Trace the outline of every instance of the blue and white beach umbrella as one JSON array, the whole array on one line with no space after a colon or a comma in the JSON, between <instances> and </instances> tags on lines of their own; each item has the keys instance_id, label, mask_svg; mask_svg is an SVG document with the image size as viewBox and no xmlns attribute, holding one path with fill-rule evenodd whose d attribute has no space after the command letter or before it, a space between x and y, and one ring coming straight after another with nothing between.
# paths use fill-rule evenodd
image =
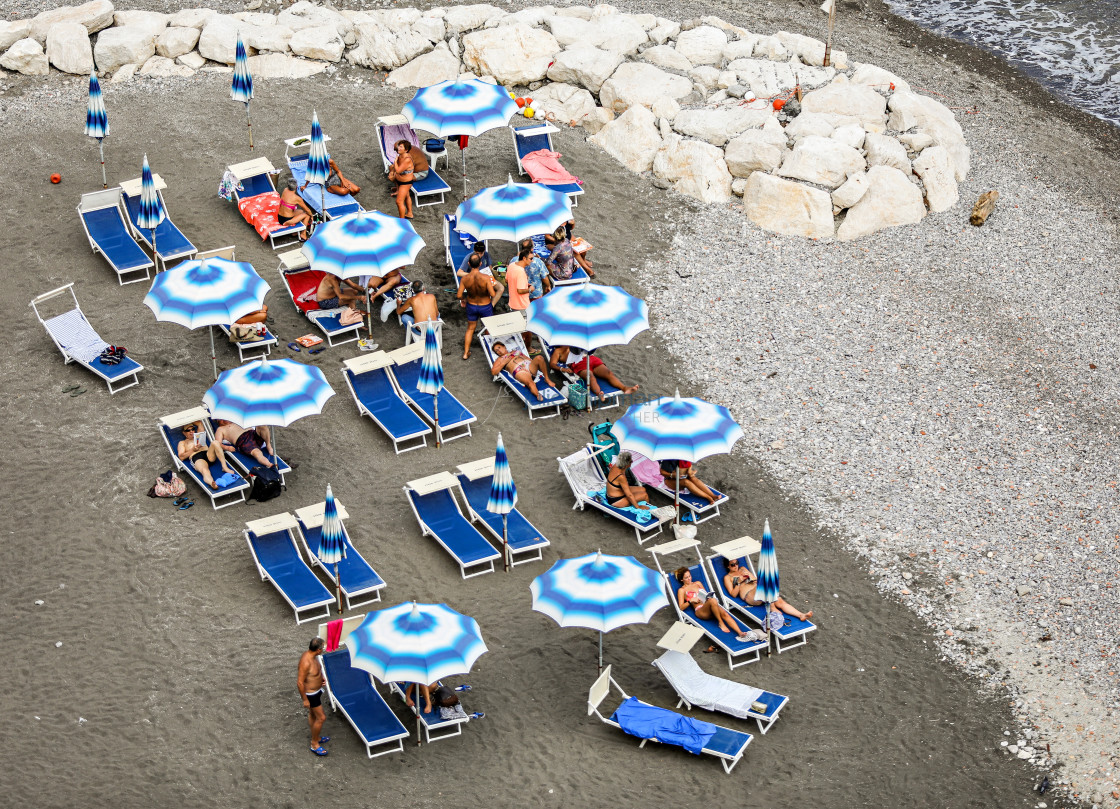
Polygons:
<instances>
[{"instance_id":1,"label":"blue and white beach umbrella","mask_svg":"<svg viewBox=\"0 0 1120 809\"><path fill-rule=\"evenodd\" d=\"M764 523L764 530L762 539L757 572L757 583L755 591L755 598L766 604L766 623L767 639L769 643L771 605L780 597L779 570L768 519Z\"/></svg>"},{"instance_id":2,"label":"blue and white beach umbrella","mask_svg":"<svg viewBox=\"0 0 1120 809\"><path fill-rule=\"evenodd\" d=\"M317 112L313 112L313 116L309 151L305 179L306 184L319 184L321 191L321 208L325 211L325 189L330 173L330 158L326 148L326 142L317 116Z\"/></svg>"},{"instance_id":3,"label":"blue and white beach umbrella","mask_svg":"<svg viewBox=\"0 0 1120 809\"><path fill-rule=\"evenodd\" d=\"M250 264L217 258L196 260L184 262L165 272L156 275L144 302L153 312L157 320L176 323L192 330L204 326L210 327L211 348L215 379L217 374L213 326L230 325L240 318L261 308L270 286L258 275Z\"/></svg>"},{"instance_id":4,"label":"blue and white beach umbrella","mask_svg":"<svg viewBox=\"0 0 1120 809\"><path fill-rule=\"evenodd\" d=\"M324 271L345 279L368 275L383 277L391 271L412 264L425 244L409 220L392 217L377 211L367 211L345 215L320 225L301 248L312 269Z\"/></svg>"},{"instance_id":5,"label":"blue and white beach umbrella","mask_svg":"<svg viewBox=\"0 0 1120 809\"><path fill-rule=\"evenodd\" d=\"M103 187L107 189L107 184L103 146L103 139L109 135L109 126L101 89L96 73L90 72L87 108L85 127L85 134L96 139L98 143L103 177Z\"/></svg>"},{"instance_id":6,"label":"blue and white beach umbrella","mask_svg":"<svg viewBox=\"0 0 1120 809\"><path fill-rule=\"evenodd\" d=\"M421 130L443 137L458 135L475 136L494 128L505 127L518 109L505 88L472 78L459 78L419 89L412 100L401 111L414 130ZM466 198L466 185L465 152L462 152L464 192Z\"/></svg>"},{"instance_id":7,"label":"blue and white beach umbrella","mask_svg":"<svg viewBox=\"0 0 1120 809\"><path fill-rule=\"evenodd\" d=\"M441 446L441 434L438 411L439 393L444 388L444 377L441 353L435 330L435 324L429 321L425 323L425 331L424 346L417 386L419 391L433 396L434 416L437 448Z\"/></svg>"},{"instance_id":8,"label":"blue and white beach umbrella","mask_svg":"<svg viewBox=\"0 0 1120 809\"><path fill-rule=\"evenodd\" d=\"M459 205L456 211L457 227L460 231L471 233L479 240L495 239L514 242L524 238L551 232L572 218L571 205L567 195L537 183L514 183L511 176L505 185L483 189Z\"/></svg>"},{"instance_id":9,"label":"blue and white beach umbrella","mask_svg":"<svg viewBox=\"0 0 1120 809\"><path fill-rule=\"evenodd\" d=\"M502 437L499 432L497 442L491 488L486 508L490 513L501 514L503 519L503 556L506 572L510 569L509 560L507 515L515 508L517 501L517 491L513 479Z\"/></svg>"},{"instance_id":10,"label":"blue and white beach umbrella","mask_svg":"<svg viewBox=\"0 0 1120 809\"><path fill-rule=\"evenodd\" d=\"M599 668L602 669L602 634L624 625L648 622L657 611L668 604L661 576L632 557L604 555L599 552L573 559L560 560L531 583L532 608L550 617L562 627L584 627L599 631Z\"/></svg>"},{"instance_id":11,"label":"blue and white beach umbrella","mask_svg":"<svg viewBox=\"0 0 1120 809\"><path fill-rule=\"evenodd\" d=\"M425 685L432 684L445 677L467 673L478 658L487 651L478 623L445 605L410 602L389 608L370 612L365 619L346 639L352 666L365 670L383 682L409 682ZM419 744L419 715L417 715L417 744Z\"/></svg>"},{"instance_id":12,"label":"blue and white beach umbrella","mask_svg":"<svg viewBox=\"0 0 1120 809\"><path fill-rule=\"evenodd\" d=\"M342 523L330 484L328 482L325 498L323 522L320 531L320 536L317 551L317 555L324 564L333 564L334 568L339 614L343 611L341 592L341 585L338 567L340 561L346 557L346 544Z\"/></svg>"},{"instance_id":13,"label":"blue and white beach umbrella","mask_svg":"<svg viewBox=\"0 0 1120 809\"><path fill-rule=\"evenodd\" d=\"M235 58L235 63L230 94L232 100L244 103L247 117L250 151L254 148L253 143L251 125L250 102L253 96L253 81L248 65L246 48L239 33L236 41Z\"/></svg>"},{"instance_id":14,"label":"blue and white beach umbrella","mask_svg":"<svg viewBox=\"0 0 1120 809\"><path fill-rule=\"evenodd\" d=\"M145 154L142 167L142 181L139 210L137 215L136 228L151 230L153 254L155 256L158 269L158 252L156 242L156 227L166 219L166 214L161 197L156 189L146 154Z\"/></svg>"}]
</instances>

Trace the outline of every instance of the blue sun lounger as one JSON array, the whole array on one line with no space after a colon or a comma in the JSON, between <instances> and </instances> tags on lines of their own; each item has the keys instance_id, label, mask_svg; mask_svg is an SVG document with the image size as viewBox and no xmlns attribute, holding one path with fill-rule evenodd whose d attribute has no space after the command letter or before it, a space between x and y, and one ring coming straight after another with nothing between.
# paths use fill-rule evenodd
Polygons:
<instances>
[{"instance_id":1,"label":"blue sun lounger","mask_svg":"<svg viewBox=\"0 0 1120 809\"><path fill-rule=\"evenodd\" d=\"M421 728L424 734L425 742L429 744L435 741L462 736L462 726L468 722L472 717L468 715L451 719L442 719L439 706L433 706L433 710L429 712L420 712L422 698L418 695L414 695L414 704L410 711L419 717ZM408 683L389 682L390 692L395 694L407 705L406 691Z\"/></svg>"},{"instance_id":2,"label":"blue sun lounger","mask_svg":"<svg viewBox=\"0 0 1120 809\"><path fill-rule=\"evenodd\" d=\"M479 338L488 364L492 367L497 358L494 348L495 343L502 342L509 351L520 351L528 355L521 334L526 330L524 313L514 311L506 314L482 318L482 330ZM567 402L557 388L548 386L540 373L537 377L536 384L543 398L539 401L525 385L516 379L514 375L503 369L492 379L505 385L509 390L526 408L530 418L549 418L560 414L560 407Z\"/></svg>"},{"instance_id":3,"label":"blue sun lounger","mask_svg":"<svg viewBox=\"0 0 1120 809\"><path fill-rule=\"evenodd\" d=\"M161 435L177 469L181 471L192 480L208 495L215 510L246 501L246 496L251 484L240 474L236 474L237 480L221 486L216 490L207 485L202 476L194 466L179 459L177 452L178 445L184 438L181 428L185 425L200 421L207 432L208 442L214 440L208 420L209 414L205 409L198 407L166 416L160 419L158 423ZM217 461L209 464L211 476L216 482L226 474Z\"/></svg>"},{"instance_id":4,"label":"blue sun lounger","mask_svg":"<svg viewBox=\"0 0 1120 809\"><path fill-rule=\"evenodd\" d=\"M396 455L427 446L427 437L433 432L399 394L388 372L388 366L392 364L391 358L383 351L376 351L344 362L344 377L361 415L368 416L391 439ZM416 442L410 446L401 446L409 442Z\"/></svg>"},{"instance_id":5,"label":"blue sun lounger","mask_svg":"<svg viewBox=\"0 0 1120 809\"><path fill-rule=\"evenodd\" d=\"M252 456L241 452L228 443L223 443L222 448L228 459L248 477L253 468L261 464ZM269 456L266 452L266 457L273 462L280 477L282 486L287 486L285 476L292 471L291 467L281 456ZM203 419L209 435L213 435L217 428L207 416Z\"/></svg>"},{"instance_id":6,"label":"blue sun lounger","mask_svg":"<svg viewBox=\"0 0 1120 809\"><path fill-rule=\"evenodd\" d=\"M523 165L522 159L531 152L542 150L554 151L550 134L561 131L550 124L536 124L530 126L517 128L511 125L510 130L513 138L517 159L519 174L524 176L527 172ZM573 208L578 204L578 197L584 193L583 186L578 183L541 183L546 187L558 192L567 194Z\"/></svg>"},{"instance_id":7,"label":"blue sun lounger","mask_svg":"<svg viewBox=\"0 0 1120 809\"><path fill-rule=\"evenodd\" d=\"M728 574L727 561L731 558L739 559L741 565L750 571L753 576L757 576L751 557L760 551L760 544L748 536L711 547L714 553L707 557L717 592L726 607L745 616L761 627L765 616L765 605L751 605L741 598L729 595L724 586L724 577ZM770 630L778 653L806 645L808 640L808 635L818 628L813 622L801 620L786 614L783 628Z\"/></svg>"},{"instance_id":8,"label":"blue sun lounger","mask_svg":"<svg viewBox=\"0 0 1120 809\"><path fill-rule=\"evenodd\" d=\"M153 237L153 229L140 228L137 224L140 213L142 178L136 179L120 183L122 202L127 213L130 230L136 238L154 252L157 273L161 262L165 270L169 261L188 259L197 253L197 249L184 235L167 214L162 222L155 228ZM167 187L160 175L154 174L153 179L157 195L163 203L162 189ZM164 203L165 214L168 209Z\"/></svg>"},{"instance_id":9,"label":"blue sun lounger","mask_svg":"<svg viewBox=\"0 0 1120 809\"><path fill-rule=\"evenodd\" d=\"M593 714L606 724L643 739L638 748L644 748L647 742L652 741L679 746L683 749L698 748L700 754L714 756L720 760L725 772L729 774L742 757L753 738L752 734L693 719L667 709L658 708L628 695L611 676L611 666L608 665L590 688L588 698L588 716ZM607 717L600 710L600 706L610 693L612 686L621 695L621 702ZM636 714L641 714L639 722Z\"/></svg>"},{"instance_id":10,"label":"blue sun lounger","mask_svg":"<svg viewBox=\"0 0 1120 809\"><path fill-rule=\"evenodd\" d=\"M478 419L445 387L438 392L438 424L436 420L436 409L437 397L418 390L421 361L424 349L423 341L417 341L393 351L388 354L394 364L388 369L399 395L417 410L426 421L435 427L438 440L443 443L471 435L471 424Z\"/></svg>"},{"instance_id":11,"label":"blue sun lounger","mask_svg":"<svg viewBox=\"0 0 1120 809\"><path fill-rule=\"evenodd\" d=\"M609 448L605 445L597 448L586 446L566 457L557 459L561 471L568 483L575 498L573 509L585 510L586 505L614 517L632 528L640 545L661 532L663 524L675 518L675 510L670 506L650 510L650 519L643 521L631 510L611 506L602 495L606 486L606 478L595 456Z\"/></svg>"},{"instance_id":12,"label":"blue sun lounger","mask_svg":"<svg viewBox=\"0 0 1120 809\"><path fill-rule=\"evenodd\" d=\"M94 373L106 382L111 395L140 383L137 374L144 369L142 365L126 355L116 364L106 364L98 357L110 345L102 339L87 320L78 303L72 283L35 297L30 303L36 315L64 357L64 364L76 362ZM70 292L73 302L73 310L45 319L39 308L48 301Z\"/></svg>"},{"instance_id":13,"label":"blue sun lounger","mask_svg":"<svg viewBox=\"0 0 1120 809\"><path fill-rule=\"evenodd\" d=\"M298 530L298 523L289 513L283 513L267 518L247 522L243 532L262 581L269 581L293 610L298 625L313 620L330 617L330 608L336 597L327 589L303 560L297 547L293 532Z\"/></svg>"},{"instance_id":14,"label":"blue sun lounger","mask_svg":"<svg viewBox=\"0 0 1120 809\"><path fill-rule=\"evenodd\" d=\"M102 255L116 273L120 285L151 279L150 271L154 264L129 231L121 207L121 188L114 188L83 194L77 208L84 231L94 252ZM144 274L126 281L125 276L135 275Z\"/></svg>"},{"instance_id":15,"label":"blue sun lounger","mask_svg":"<svg viewBox=\"0 0 1120 809\"><path fill-rule=\"evenodd\" d=\"M285 140L286 147L285 156L291 175L298 182L300 196L322 220L328 220L344 215L365 210L351 194L341 195L334 194L317 184L310 184L304 189L309 153L291 154L293 149L310 148L310 137L302 136ZM324 134L324 141L331 141L330 137Z\"/></svg>"},{"instance_id":16,"label":"blue sun lounger","mask_svg":"<svg viewBox=\"0 0 1120 809\"><path fill-rule=\"evenodd\" d=\"M312 567L320 567L329 580L340 585L347 610L381 601L381 590L386 586L385 582L352 544L344 522L349 516L344 506L336 500L339 516L343 522L342 526L346 555L338 564L339 583L334 579L334 564L323 563L317 554L321 536L325 502L295 510L295 514L301 539Z\"/></svg>"},{"instance_id":17,"label":"blue sun lounger","mask_svg":"<svg viewBox=\"0 0 1120 809\"><path fill-rule=\"evenodd\" d=\"M425 536L430 535L452 556L460 567L462 579L466 579L494 571L494 561L501 558L501 554L490 545L485 538L463 515L452 494L452 488L456 486L457 480L447 472L439 473L407 483L404 489L415 517ZM476 569L473 573L468 573L468 569Z\"/></svg>"},{"instance_id":18,"label":"blue sun lounger","mask_svg":"<svg viewBox=\"0 0 1120 809\"><path fill-rule=\"evenodd\" d=\"M396 752L403 752L403 740L409 736L409 732L376 689L369 673L352 666L349 652L345 647L331 652L324 653L320 658L331 705L334 710L340 711L361 739L370 758ZM387 745L387 749L374 750Z\"/></svg>"},{"instance_id":19,"label":"blue sun lounger","mask_svg":"<svg viewBox=\"0 0 1120 809\"><path fill-rule=\"evenodd\" d=\"M503 541L503 516L486 510L493 479L494 458L490 457L478 461L458 466L457 484L473 521L482 523L500 546ZM516 508L507 515L506 522L511 565L543 560L543 549L551 544L549 540Z\"/></svg>"},{"instance_id":20,"label":"blue sun lounger","mask_svg":"<svg viewBox=\"0 0 1120 809\"><path fill-rule=\"evenodd\" d=\"M308 260L300 247L278 254L280 261L278 271L294 307L320 330L327 341L328 346L333 347L360 339L360 330L364 327L362 322L346 325L341 324L341 308L330 310L322 310L314 300L314 292L322 280L323 272L311 270ZM312 301L303 300L303 295L311 293Z\"/></svg>"},{"instance_id":21,"label":"blue sun lounger","mask_svg":"<svg viewBox=\"0 0 1120 809\"><path fill-rule=\"evenodd\" d=\"M396 140L407 139L419 148L420 140L403 115L392 115L379 117L375 125L378 143L383 161L383 167L386 174L394 161L389 155L395 156L394 144ZM437 173L434 166L429 165L429 176L413 183L411 188L415 207L423 207L443 203L446 194L450 192L450 187ZM390 138L394 142L386 142Z\"/></svg>"}]
</instances>

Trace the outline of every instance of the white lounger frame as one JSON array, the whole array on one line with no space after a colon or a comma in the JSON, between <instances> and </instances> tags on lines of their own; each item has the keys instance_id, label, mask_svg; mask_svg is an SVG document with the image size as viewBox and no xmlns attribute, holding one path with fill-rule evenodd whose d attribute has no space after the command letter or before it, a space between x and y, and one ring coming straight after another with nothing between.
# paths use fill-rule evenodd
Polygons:
<instances>
[{"instance_id":1,"label":"white lounger frame","mask_svg":"<svg viewBox=\"0 0 1120 809\"><path fill-rule=\"evenodd\" d=\"M334 587L338 588L338 583L334 577L333 566L322 562L310 545L302 529L305 526L309 528L321 527L324 518L325 501L296 510L297 533L309 560L312 569L319 567ZM348 611L373 604L381 601L381 591L387 585L382 578L382 584L352 593L341 587L341 593ZM353 544L344 523L349 517L348 511L337 498L335 502L343 530L353 549ZM359 601L355 600L366 596L373 596Z\"/></svg>"},{"instance_id":2,"label":"white lounger frame","mask_svg":"<svg viewBox=\"0 0 1120 809\"><path fill-rule=\"evenodd\" d=\"M246 522L243 533L255 565L262 581L269 581L293 611L297 625L323 618L330 619L330 606L336 603L332 593L328 601L300 608L295 605L281 587L277 586L270 578L257 557L249 536L250 532L258 536L285 531L296 555L301 556L293 534L299 532L298 525L292 514L285 512L267 518ZM301 619L300 613L315 610L314 614L306 615Z\"/></svg>"},{"instance_id":3,"label":"white lounger frame","mask_svg":"<svg viewBox=\"0 0 1120 809\"><path fill-rule=\"evenodd\" d=\"M120 187L82 194L77 210L84 231L93 251L101 254L117 274L120 286L151 279L151 270L156 266L153 261L135 268L122 270L115 265L108 255L103 252L90 233L83 214L110 207L114 208L126 233L131 236L131 228L129 220L123 209ZM144 272L143 277L125 281L123 276Z\"/></svg>"},{"instance_id":4,"label":"white lounger frame","mask_svg":"<svg viewBox=\"0 0 1120 809\"><path fill-rule=\"evenodd\" d=\"M522 338L526 323L524 314L518 310L510 313L481 318L482 328L479 334L480 342L488 362L492 365L496 358L493 353L492 346L495 341L505 342L514 341L516 349L528 353ZM545 401L537 401L523 394L521 390L511 384L500 374L491 377L493 382L504 384L511 394L526 407L530 420L550 418L560 415L561 409L567 402L556 389L555 395L547 394ZM537 388L543 392L554 390L543 383Z\"/></svg>"},{"instance_id":5,"label":"white lounger frame","mask_svg":"<svg viewBox=\"0 0 1120 809\"><path fill-rule=\"evenodd\" d=\"M142 177L122 182L119 186L122 192L121 204L125 214L125 220L129 231L138 242L148 247L152 251L153 259L158 274L161 262L165 271L168 269L168 261L177 259L188 260L199 252L193 247L189 250L161 258L155 249L159 244L153 245L140 229L134 226L131 217L127 215L127 211L123 198L124 194L130 197L139 197L142 190ZM167 207L161 191L168 186L158 173L153 175L153 180L155 192L164 208L165 216L170 219L166 213Z\"/></svg>"},{"instance_id":6,"label":"white lounger frame","mask_svg":"<svg viewBox=\"0 0 1120 809\"><path fill-rule=\"evenodd\" d=\"M443 720L432 726L419 712L419 703L420 697L418 693L413 705L409 710L413 715L419 717L419 725L423 732L425 743L429 744L436 741L462 736L462 726L470 721L470 716L449 720ZM406 702L405 691L398 682L390 682L388 685L391 692L399 696L402 702Z\"/></svg>"},{"instance_id":7,"label":"white lounger frame","mask_svg":"<svg viewBox=\"0 0 1120 809\"><path fill-rule=\"evenodd\" d=\"M411 343L387 353L394 363L389 368L389 376L399 396L410 405L425 422L430 422L429 417L417 403L413 397L406 392L397 379L394 371L393 366L409 364L418 360L422 357L424 348L423 341ZM473 435L471 426L478 418L472 413L469 419L457 423L449 427L441 423L432 425L437 435L437 443L445 443ZM453 431L449 436L447 430Z\"/></svg>"},{"instance_id":8,"label":"white lounger frame","mask_svg":"<svg viewBox=\"0 0 1120 809\"><path fill-rule=\"evenodd\" d=\"M409 482L403 487L408 502L416 520L422 531L422 536L431 536L459 566L463 580L494 572L494 562L501 558L501 553L491 547L494 555L469 564L464 563L424 521L420 516L412 499L408 493L412 491L422 495L445 489L449 490L452 499L458 509L460 504L455 500L454 489L457 485L457 479L447 471L442 472ZM468 568L483 567L484 569L468 574ZM469 524L470 519L464 517Z\"/></svg>"},{"instance_id":9,"label":"white lounger frame","mask_svg":"<svg viewBox=\"0 0 1120 809\"><path fill-rule=\"evenodd\" d=\"M189 477L208 495L215 510L246 502L247 493L251 487L250 481L243 479L243 485L223 492L215 492L198 479L193 471L188 469L187 464L178 457L176 448L171 445L170 440L163 428L175 429L196 421L201 421L207 433L208 440L214 442L215 438L211 431L210 413L200 406L163 417L158 422L160 434L174 461L175 468ZM218 500L233 498L219 506Z\"/></svg>"},{"instance_id":10,"label":"white lounger frame","mask_svg":"<svg viewBox=\"0 0 1120 809\"><path fill-rule=\"evenodd\" d=\"M514 567L518 565L538 561L543 561L543 549L551 544L547 538L541 535L541 543L519 550L509 547L510 559L510 566ZM458 473L473 481L481 477L493 476L494 456L469 463L457 466ZM472 521L481 524L489 534L495 537L498 543L502 543L503 539L501 533L494 529L473 507L462 486L462 482L456 477L456 486L465 505L469 516ZM524 557L517 560L518 556Z\"/></svg>"}]
</instances>

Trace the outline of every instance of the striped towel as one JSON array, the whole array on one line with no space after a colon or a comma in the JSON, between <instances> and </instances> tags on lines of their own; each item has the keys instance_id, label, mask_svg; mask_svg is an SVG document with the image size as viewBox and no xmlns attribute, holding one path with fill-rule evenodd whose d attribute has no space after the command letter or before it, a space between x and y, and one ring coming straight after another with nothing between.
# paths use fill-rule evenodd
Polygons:
<instances>
[{"instance_id":1,"label":"striped towel","mask_svg":"<svg viewBox=\"0 0 1120 809\"><path fill-rule=\"evenodd\" d=\"M45 321L45 326L54 339L60 344L65 352L76 359L87 364L93 361L110 345L102 339L92 327L78 308Z\"/></svg>"}]
</instances>

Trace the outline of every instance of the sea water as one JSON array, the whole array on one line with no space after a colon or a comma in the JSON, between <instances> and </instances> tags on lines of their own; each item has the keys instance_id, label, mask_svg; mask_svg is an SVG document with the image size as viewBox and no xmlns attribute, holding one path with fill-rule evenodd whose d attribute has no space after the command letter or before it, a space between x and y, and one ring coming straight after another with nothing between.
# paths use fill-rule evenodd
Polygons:
<instances>
[{"instance_id":1,"label":"sea water","mask_svg":"<svg viewBox=\"0 0 1120 809\"><path fill-rule=\"evenodd\" d=\"M999 56L1022 70L1063 100L1107 121L1120 125L1120 0L886 0L892 11L934 32L974 44Z\"/></svg>"}]
</instances>

